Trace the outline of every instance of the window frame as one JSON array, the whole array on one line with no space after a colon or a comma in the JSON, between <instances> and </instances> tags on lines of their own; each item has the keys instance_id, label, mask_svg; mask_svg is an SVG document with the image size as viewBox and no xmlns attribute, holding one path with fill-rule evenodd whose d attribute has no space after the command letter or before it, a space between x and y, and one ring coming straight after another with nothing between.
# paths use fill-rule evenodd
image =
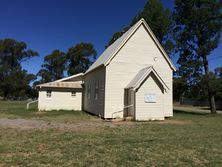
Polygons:
<instances>
[{"instance_id":1,"label":"window frame","mask_svg":"<svg viewBox=\"0 0 222 167\"><path fill-rule=\"evenodd\" d=\"M46 90L46 97L47 99L51 99L52 97L52 90Z\"/></svg>"},{"instance_id":2,"label":"window frame","mask_svg":"<svg viewBox=\"0 0 222 167\"><path fill-rule=\"evenodd\" d=\"M90 99L91 93L91 89L90 82L87 86L87 99Z\"/></svg>"},{"instance_id":3,"label":"window frame","mask_svg":"<svg viewBox=\"0 0 222 167\"><path fill-rule=\"evenodd\" d=\"M71 96L72 98L76 98L76 91L71 91Z\"/></svg>"},{"instance_id":4,"label":"window frame","mask_svg":"<svg viewBox=\"0 0 222 167\"><path fill-rule=\"evenodd\" d=\"M97 82L95 82L95 86L94 95L94 99L97 100L98 100L99 96L99 83Z\"/></svg>"}]
</instances>

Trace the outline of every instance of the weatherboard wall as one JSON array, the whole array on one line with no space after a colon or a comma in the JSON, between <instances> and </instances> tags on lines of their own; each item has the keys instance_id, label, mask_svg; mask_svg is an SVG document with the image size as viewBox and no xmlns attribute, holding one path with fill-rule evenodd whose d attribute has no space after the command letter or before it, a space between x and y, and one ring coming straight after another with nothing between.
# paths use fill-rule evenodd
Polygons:
<instances>
[{"instance_id":1,"label":"weatherboard wall","mask_svg":"<svg viewBox=\"0 0 222 167\"><path fill-rule=\"evenodd\" d=\"M106 74L105 67L100 67L102 68L97 68L97 69L89 73L84 76L84 86L85 90L84 97L84 110L85 110L96 115L100 115L100 116L104 117L105 90L105 80ZM95 97L96 85L97 83L98 89L98 94L97 98Z\"/></svg>"},{"instance_id":2,"label":"weatherboard wall","mask_svg":"<svg viewBox=\"0 0 222 167\"><path fill-rule=\"evenodd\" d=\"M164 116L172 116L172 70L168 63L146 30L142 24L137 30L120 50L116 55L110 62L110 63L106 68L106 76L105 107L105 118L119 117L123 117L123 112L124 100L124 89L137 73L143 68L149 66L153 66L160 76L168 86L170 88L164 96L163 99Z\"/></svg>"},{"instance_id":3,"label":"weatherboard wall","mask_svg":"<svg viewBox=\"0 0 222 167\"><path fill-rule=\"evenodd\" d=\"M56 89L48 88L43 88L39 91L38 108L40 111L49 110L82 110L82 92L78 90L72 89L61 89L63 88ZM47 97L47 90L51 90L51 98ZM72 97L72 91L76 91L76 96L74 97Z\"/></svg>"},{"instance_id":4,"label":"weatherboard wall","mask_svg":"<svg viewBox=\"0 0 222 167\"><path fill-rule=\"evenodd\" d=\"M138 89L135 94L135 105L136 103L135 110L135 119L138 120L163 120L165 115L164 114L164 102L163 104L164 98L164 91L163 87L155 76L151 73L143 83ZM144 98L144 97L146 94L146 92L150 92L148 93L151 94L155 95L155 99L157 99L153 102L146 102Z\"/></svg>"}]
</instances>

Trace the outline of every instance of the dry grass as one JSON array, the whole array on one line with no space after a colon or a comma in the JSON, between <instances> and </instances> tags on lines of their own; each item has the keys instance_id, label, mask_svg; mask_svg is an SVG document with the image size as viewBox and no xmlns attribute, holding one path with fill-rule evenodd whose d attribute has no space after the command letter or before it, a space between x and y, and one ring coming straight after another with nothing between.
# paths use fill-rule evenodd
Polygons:
<instances>
[{"instance_id":1,"label":"dry grass","mask_svg":"<svg viewBox=\"0 0 222 167\"><path fill-rule=\"evenodd\" d=\"M168 124L177 125L181 125L192 124L192 122L188 120L178 120L170 119L166 119L166 120L158 122L156 123L161 124Z\"/></svg>"},{"instance_id":2,"label":"dry grass","mask_svg":"<svg viewBox=\"0 0 222 167\"><path fill-rule=\"evenodd\" d=\"M186 110L176 111L174 117L165 121L149 122L108 122L79 111L57 111L47 112L43 114L36 114L34 109L28 113L24 109L24 103L14 103L14 105L8 105L8 103L0 102L0 120L10 118L12 122L17 119L29 121L37 121L37 127L28 129L20 130L19 126L12 128L5 127L0 129L0 166L221 166L222 144L222 115L211 115L206 113L194 112L186 112ZM42 129L38 129L39 123L46 123L49 128ZM58 129L63 126L70 126L74 129ZM54 124L59 125L59 127L53 127Z\"/></svg>"}]
</instances>

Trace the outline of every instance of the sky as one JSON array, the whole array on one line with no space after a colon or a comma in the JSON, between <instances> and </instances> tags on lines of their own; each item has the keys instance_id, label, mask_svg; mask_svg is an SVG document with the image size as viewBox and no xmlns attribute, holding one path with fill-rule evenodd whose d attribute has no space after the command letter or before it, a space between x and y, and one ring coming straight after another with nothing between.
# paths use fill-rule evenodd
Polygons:
<instances>
[{"instance_id":1,"label":"sky","mask_svg":"<svg viewBox=\"0 0 222 167\"><path fill-rule=\"evenodd\" d=\"M12 38L18 41L23 41L27 43L28 48L38 52L39 56L31 59L21 65L30 73L36 74L40 69L46 55L50 54L53 50L58 49L65 52L71 47L81 42L89 42L93 43L98 55L99 56L104 50L106 45L112 36L114 32L119 31L130 23L132 18L142 9L146 1L146 0L87 0L11 0L0 0L0 39L8 38ZM219 47L213 51L209 57L210 69L212 70L222 65L222 58L212 58L215 57L221 56L222 50L222 44L220 43ZM172 10L174 6L173 0L161 0L164 6ZM175 57L172 62L176 62Z\"/></svg>"}]
</instances>

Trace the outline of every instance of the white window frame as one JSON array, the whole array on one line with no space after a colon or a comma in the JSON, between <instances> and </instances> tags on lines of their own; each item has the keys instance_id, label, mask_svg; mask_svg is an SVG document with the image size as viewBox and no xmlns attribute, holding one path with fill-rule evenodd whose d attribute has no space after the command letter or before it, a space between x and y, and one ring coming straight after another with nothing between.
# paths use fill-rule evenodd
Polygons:
<instances>
[{"instance_id":1,"label":"white window frame","mask_svg":"<svg viewBox=\"0 0 222 167\"><path fill-rule=\"evenodd\" d=\"M46 98L50 99L51 97L52 99L52 91L50 90L46 90Z\"/></svg>"}]
</instances>

